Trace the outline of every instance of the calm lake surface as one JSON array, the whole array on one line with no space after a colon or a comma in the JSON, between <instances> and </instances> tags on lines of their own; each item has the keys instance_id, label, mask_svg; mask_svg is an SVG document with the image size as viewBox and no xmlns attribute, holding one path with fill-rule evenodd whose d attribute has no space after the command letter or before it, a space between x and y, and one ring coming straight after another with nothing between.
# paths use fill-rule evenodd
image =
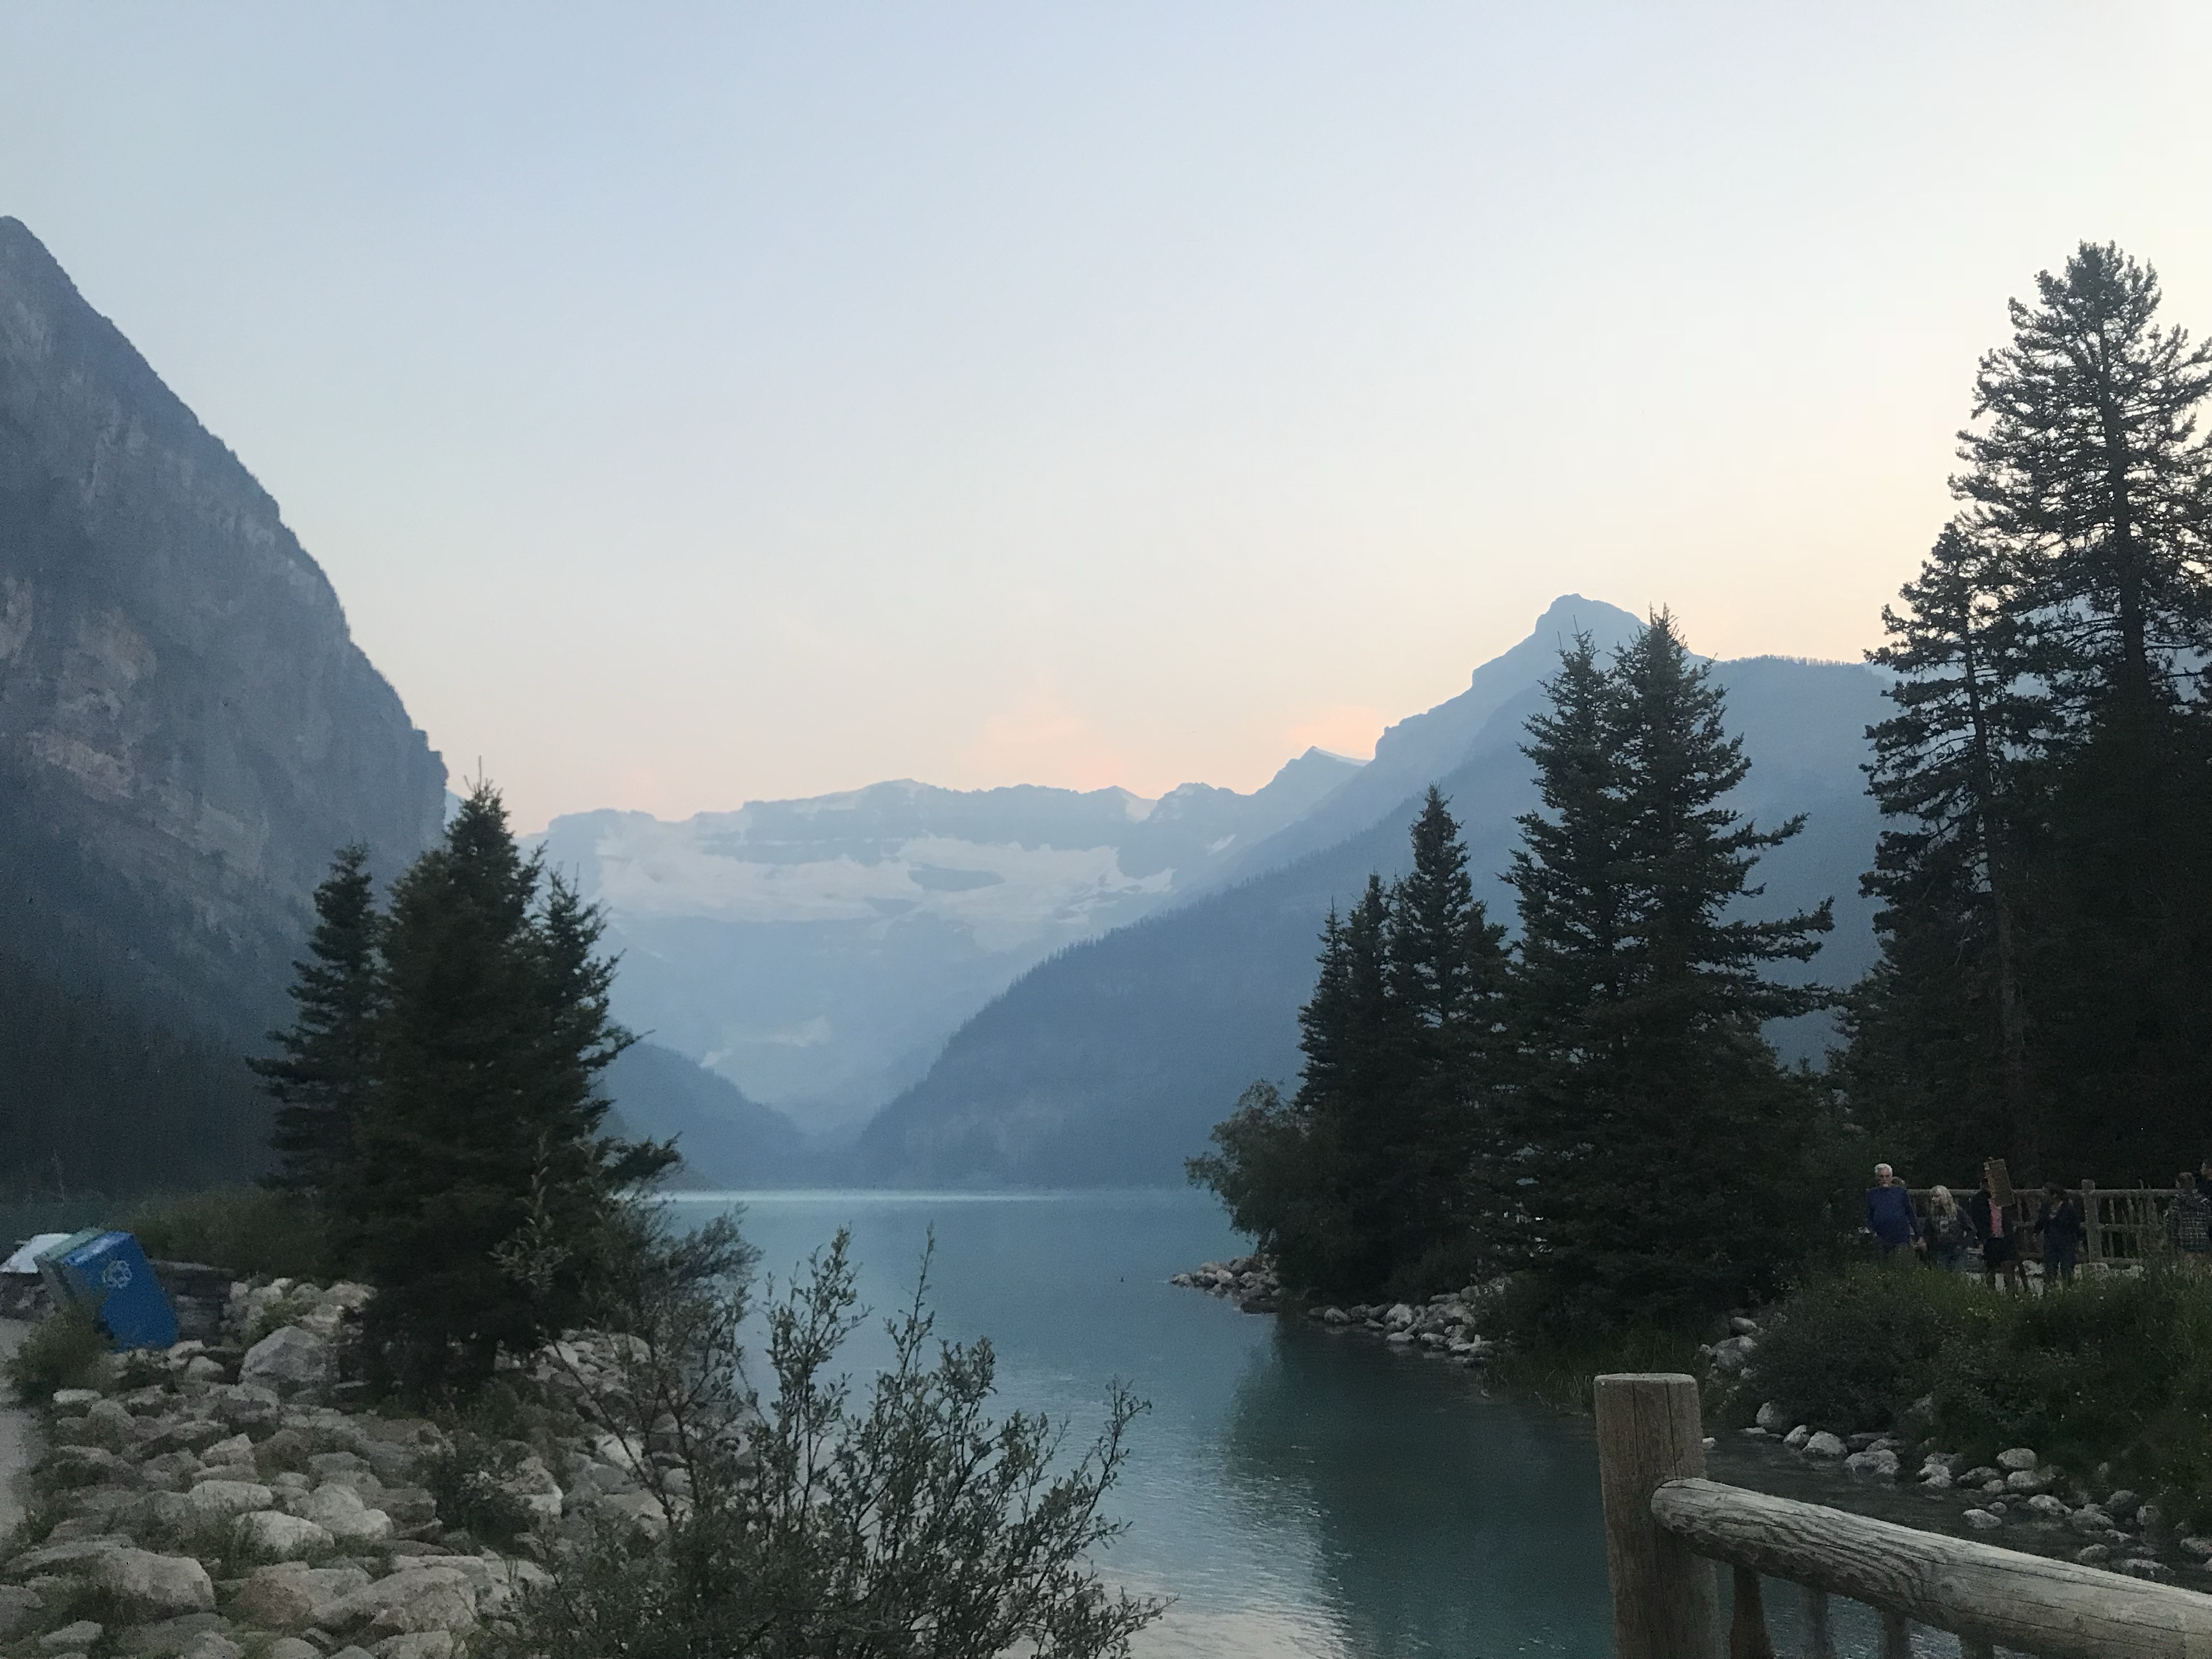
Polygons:
<instances>
[{"instance_id":1,"label":"calm lake surface","mask_svg":"<svg viewBox=\"0 0 2212 1659\"><path fill-rule=\"evenodd\" d=\"M742 1202L744 1231L779 1281L841 1226L850 1226L867 1304L889 1312L909 1292L926 1237L935 1230L932 1298L944 1336L989 1335L1000 1357L1000 1407L1047 1412L1094 1431L1109 1378L1124 1377L1152 1404L1111 1508L1132 1527L1102 1563L1111 1577L1176 1601L1139 1645L1148 1659L1266 1655L1385 1659L1403 1656L1604 1655L1612 1648L1594 1452L1586 1419L1484 1394L1474 1373L1265 1316L1164 1282L1172 1273L1243 1251L1212 1199L1195 1192L996 1195L808 1192L683 1196L685 1210ZM855 1340L852 1368L857 1376L884 1351Z\"/></svg>"}]
</instances>

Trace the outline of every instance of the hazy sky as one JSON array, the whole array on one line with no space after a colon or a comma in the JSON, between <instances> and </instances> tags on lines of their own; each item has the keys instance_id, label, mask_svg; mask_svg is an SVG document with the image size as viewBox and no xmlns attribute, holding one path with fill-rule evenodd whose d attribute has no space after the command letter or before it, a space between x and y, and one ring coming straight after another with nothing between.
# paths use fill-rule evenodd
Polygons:
<instances>
[{"instance_id":1,"label":"hazy sky","mask_svg":"<svg viewBox=\"0 0 2212 1659\"><path fill-rule=\"evenodd\" d=\"M1363 753L1382 724L1449 696L1562 590L1678 611L1700 650L1855 657L1936 529L1977 355L2004 337L2004 302L2083 237L2115 239L2160 269L2172 319L2212 329L2212 5L2120 4L1139 5L10 4L0 12L0 211L21 216L271 492L343 594L356 634L459 774L482 759L530 826L558 811L620 805L672 815L908 775L948 785L1258 783L1307 743Z\"/></svg>"}]
</instances>

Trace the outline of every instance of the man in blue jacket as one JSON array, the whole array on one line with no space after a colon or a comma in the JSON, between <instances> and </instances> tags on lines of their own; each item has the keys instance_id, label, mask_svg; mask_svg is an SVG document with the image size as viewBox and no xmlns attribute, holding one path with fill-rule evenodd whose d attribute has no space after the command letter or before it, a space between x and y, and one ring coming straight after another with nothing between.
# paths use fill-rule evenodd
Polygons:
<instances>
[{"instance_id":1,"label":"man in blue jacket","mask_svg":"<svg viewBox=\"0 0 2212 1659\"><path fill-rule=\"evenodd\" d=\"M1875 1166L1875 1183L1867 1193L1866 1226L1881 1245L1884 1260L1890 1260L1900 1248L1917 1247L1921 1229L1906 1187L1897 1179L1891 1166L1885 1163Z\"/></svg>"}]
</instances>

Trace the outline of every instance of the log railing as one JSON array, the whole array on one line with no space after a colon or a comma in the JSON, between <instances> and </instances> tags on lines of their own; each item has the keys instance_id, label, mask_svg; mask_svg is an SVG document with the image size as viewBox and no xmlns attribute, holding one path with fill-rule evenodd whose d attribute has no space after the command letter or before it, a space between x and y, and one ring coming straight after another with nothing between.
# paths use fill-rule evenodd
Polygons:
<instances>
[{"instance_id":1,"label":"log railing","mask_svg":"<svg viewBox=\"0 0 2212 1659\"><path fill-rule=\"evenodd\" d=\"M2085 1261L2143 1260L2169 1253L2164 1213L2179 1190L2172 1188L2104 1188L2086 1179L2072 1193L2080 1202L2085 1232L2081 1259ZM2043 1195L2038 1189L2016 1192L2009 1213L2014 1233L2032 1258L2040 1255L2040 1241L2033 1228ZM1916 1211L1924 1221L1928 1215L1931 1188L1914 1188L1909 1192ZM1971 1189L1954 1189L1962 1206Z\"/></svg>"},{"instance_id":2,"label":"log railing","mask_svg":"<svg viewBox=\"0 0 2212 1659\"><path fill-rule=\"evenodd\" d=\"M1916 1623L1956 1635L1966 1659L1987 1659L1999 1648L2048 1659L2206 1659L2212 1655L2212 1595L1762 1494L1706 1480L1697 1383L1684 1375L1632 1373L1596 1379L1595 1416L1618 1659L1772 1659L1761 1578L1785 1579L1803 1589L1811 1659L1834 1659L1829 1598L1838 1595L1867 1604L1881 1616L1881 1659L1911 1659L1911 1626ZM1731 1613L1724 1637L1716 1563L1730 1569Z\"/></svg>"}]
</instances>

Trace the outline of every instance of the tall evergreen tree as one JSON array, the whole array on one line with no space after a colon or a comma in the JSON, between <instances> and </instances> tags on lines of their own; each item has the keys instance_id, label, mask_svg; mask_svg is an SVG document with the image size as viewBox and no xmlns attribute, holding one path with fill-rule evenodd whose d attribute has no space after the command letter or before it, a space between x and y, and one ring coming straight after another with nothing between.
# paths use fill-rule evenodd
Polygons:
<instances>
[{"instance_id":1,"label":"tall evergreen tree","mask_svg":"<svg viewBox=\"0 0 2212 1659\"><path fill-rule=\"evenodd\" d=\"M1739 743L1724 731L1722 698L1663 612L1607 668L1585 639L1567 653L1549 690L1553 709L1530 724L1545 810L1522 818L1523 841L1509 878L1520 893L1522 942L1511 999L1521 1072L1489 1147L1486 1240L1500 1262L1531 1267L1550 1283L1556 1317L1608 1322L1681 1321L1774 1286L1803 1230L1814 1112L1809 1090L1782 1071L1760 1031L1765 1022L1822 1006L1825 992L1772 982L1764 971L1778 961L1809 959L1831 923L1828 908L1763 922L1731 914L1760 890L1748 880L1759 855L1798 832L1802 819L1762 832L1722 803L1749 770Z\"/></svg>"},{"instance_id":2,"label":"tall evergreen tree","mask_svg":"<svg viewBox=\"0 0 2212 1659\"><path fill-rule=\"evenodd\" d=\"M1464 1279L1468 1262L1468 1161L1497 1046L1504 968L1503 930L1489 922L1467 876L1465 848L1443 797L1432 790L1413 830L1413 871L1388 888L1374 875L1352 911L1325 922L1315 994L1299 1013L1304 1075L1290 1101L1267 1083L1254 1085L1213 1135L1218 1152L1190 1162L1191 1177L1221 1196L1237 1227L1261 1241L1289 1284L1337 1295L1418 1294Z\"/></svg>"},{"instance_id":3,"label":"tall evergreen tree","mask_svg":"<svg viewBox=\"0 0 2212 1659\"><path fill-rule=\"evenodd\" d=\"M598 1133L608 1105L596 1091L598 1075L630 1039L611 1019L605 998L612 967L594 958L599 918L517 847L496 791L479 784L449 825L446 839L395 884L382 939L382 996L376 1028L377 1088L360 1127L361 1176L336 1196L367 1274L380 1289L368 1319L371 1346L392 1379L419 1392L473 1385L488 1377L499 1352L527 1352L574 1315L591 1263L591 1240L625 1187L673 1161L668 1148L622 1145Z\"/></svg>"},{"instance_id":4,"label":"tall evergreen tree","mask_svg":"<svg viewBox=\"0 0 2212 1659\"><path fill-rule=\"evenodd\" d=\"M283 1161L276 1183L311 1195L321 1195L350 1179L356 1122L374 1073L374 1044L379 1000L376 969L377 917L366 848L356 843L341 850L313 897L318 922L308 941L308 959L297 963L290 994L298 1010L292 1027L270 1036L280 1052L276 1057L249 1059L248 1065L278 1105L270 1143Z\"/></svg>"},{"instance_id":5,"label":"tall evergreen tree","mask_svg":"<svg viewBox=\"0 0 2212 1659\"><path fill-rule=\"evenodd\" d=\"M1881 658L1899 671L1897 716L1876 728L1875 792L1892 823L1868 886L1885 899L1883 966L1854 996L1846 1080L1861 1110L1955 1169L2000 1152L2027 1176L2126 1181L2195 1159L2212 1127L2212 739L2200 682L2212 637L2212 450L2195 423L2212 386L2212 349L2159 324L2156 275L2110 245L2082 244L2059 274L2040 273L2034 303L2012 303L2013 341L1983 359L1954 489L1967 508L1919 582L1905 591L1911 617Z\"/></svg>"},{"instance_id":6,"label":"tall evergreen tree","mask_svg":"<svg viewBox=\"0 0 2212 1659\"><path fill-rule=\"evenodd\" d=\"M1974 415L1987 424L1959 434L1968 471L1952 480L1979 534L2009 550L2019 564L2017 607L2032 620L2064 711L2080 724L2103 715L2133 724L2170 705L2212 647L2212 588L2207 582L2212 527L2212 447L2195 432L2197 411L2212 389L2212 343L2191 346L2185 331L2157 325L2160 292L2155 274L2112 245L2081 244L2059 275L2038 274L2038 306L2012 301L2013 343L1984 356L1976 380Z\"/></svg>"},{"instance_id":7,"label":"tall evergreen tree","mask_svg":"<svg viewBox=\"0 0 2212 1659\"><path fill-rule=\"evenodd\" d=\"M1411 832L1412 868L1391 890L1386 945L1396 1030L1406 1051L1395 1108L1376 1137L1404 1188L1391 1207L1395 1218L1391 1253L1400 1269L1427 1261L1443 1276L1451 1262L1468 1261L1468 1174L1501 1047L1502 1000L1507 970L1504 927L1491 922L1474 893L1460 831L1440 791L1431 785ZM1413 1269L1425 1280L1432 1272Z\"/></svg>"},{"instance_id":8,"label":"tall evergreen tree","mask_svg":"<svg viewBox=\"0 0 2212 1659\"><path fill-rule=\"evenodd\" d=\"M2033 758L2048 735L2049 699L2031 666L2005 562L1956 522L1941 533L1917 579L1901 591L1905 610L1883 609L1887 642L1869 658L1896 676L1887 692L1899 712L1871 729L1870 789L1887 819L1863 890L1884 901L1875 924L1885 942L1885 965L1853 994L1847 1015L1854 1039L1845 1071L1851 1086L1871 1101L1886 1148L1923 1168L1970 1169L1995 1150L2032 1162L2036 1110L2029 1064L2022 919L2025 874L2038 855Z\"/></svg>"}]
</instances>

